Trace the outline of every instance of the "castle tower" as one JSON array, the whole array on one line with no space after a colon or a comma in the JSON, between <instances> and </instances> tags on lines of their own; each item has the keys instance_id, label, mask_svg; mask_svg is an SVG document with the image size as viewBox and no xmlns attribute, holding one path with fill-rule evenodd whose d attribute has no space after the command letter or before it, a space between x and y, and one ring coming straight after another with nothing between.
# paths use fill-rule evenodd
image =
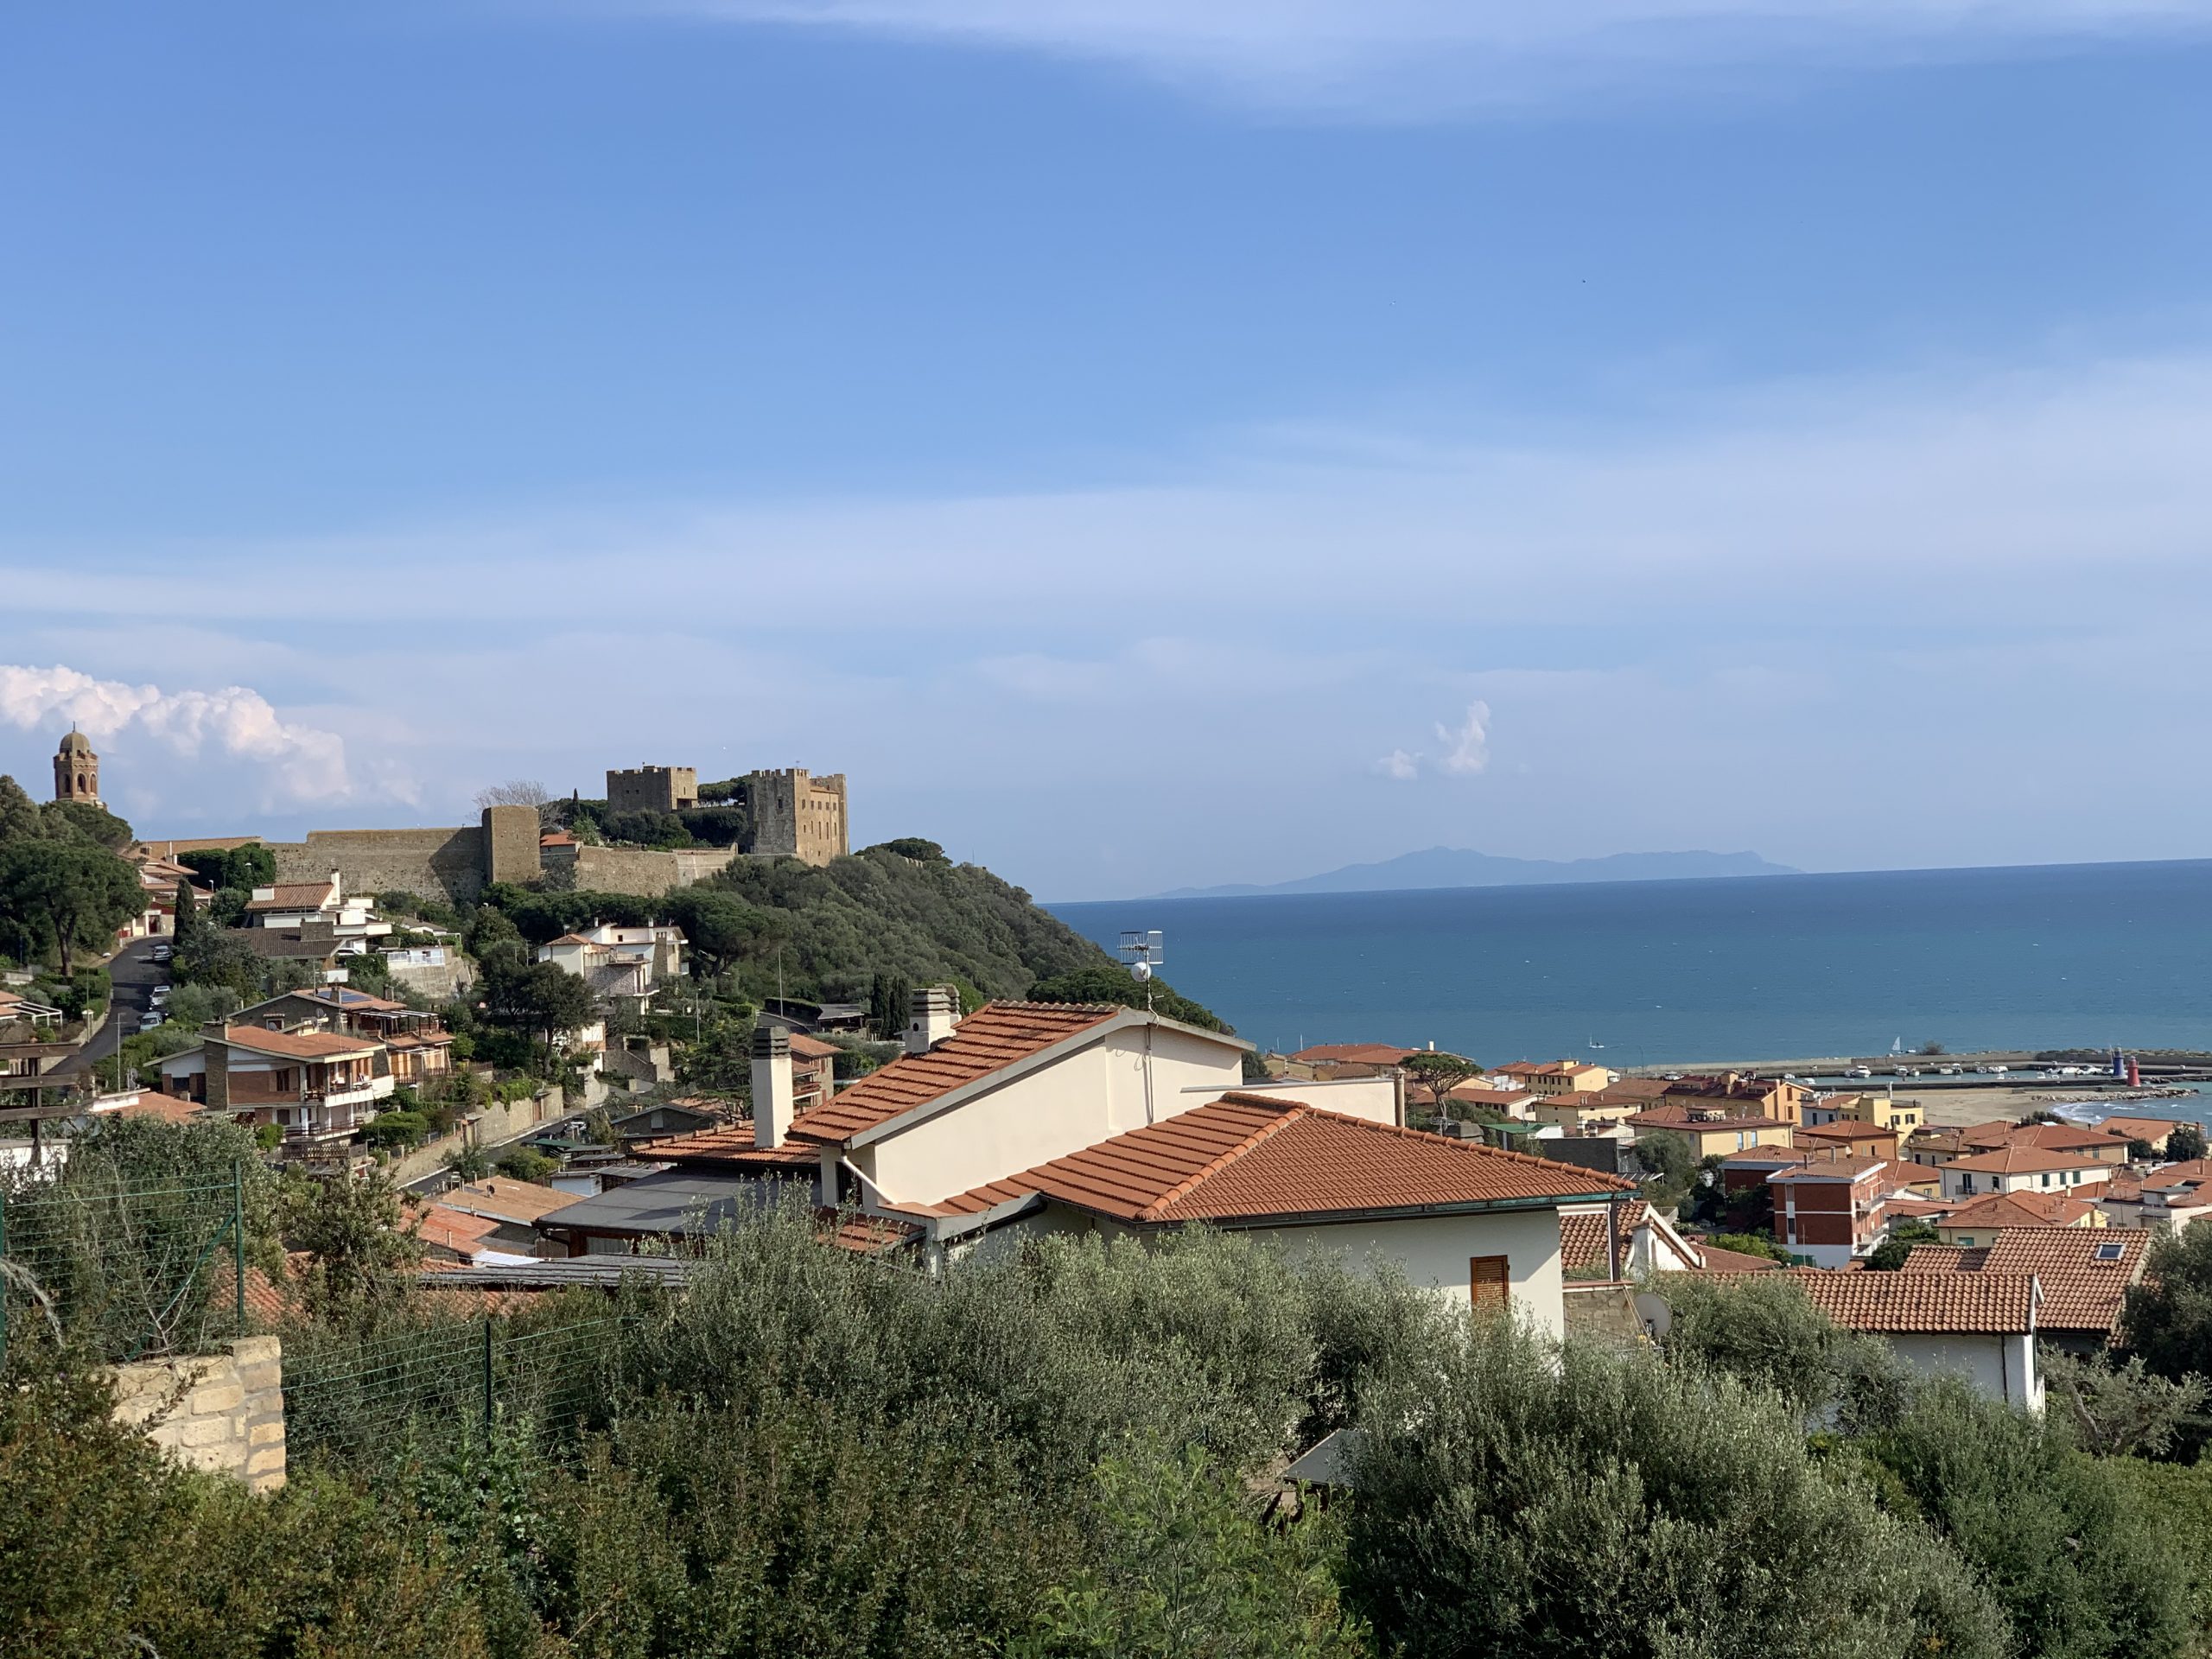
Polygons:
<instances>
[{"instance_id":1,"label":"castle tower","mask_svg":"<svg viewBox=\"0 0 2212 1659\"><path fill-rule=\"evenodd\" d=\"M54 760L54 799L58 802L76 802L95 806L102 805L99 785L99 760L87 739L73 727L62 741Z\"/></svg>"}]
</instances>

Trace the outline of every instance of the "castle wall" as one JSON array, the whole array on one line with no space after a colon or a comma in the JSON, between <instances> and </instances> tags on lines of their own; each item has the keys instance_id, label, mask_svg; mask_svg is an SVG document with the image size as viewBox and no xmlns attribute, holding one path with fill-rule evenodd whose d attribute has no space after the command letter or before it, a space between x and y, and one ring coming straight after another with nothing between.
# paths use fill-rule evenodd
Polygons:
<instances>
[{"instance_id":1,"label":"castle wall","mask_svg":"<svg viewBox=\"0 0 2212 1659\"><path fill-rule=\"evenodd\" d=\"M115 1420L127 1426L143 1428L151 1440L188 1464L238 1479L257 1493L271 1491L285 1482L287 1458L280 1340L274 1336L238 1338L221 1355L137 1363L115 1368Z\"/></svg>"},{"instance_id":2,"label":"castle wall","mask_svg":"<svg viewBox=\"0 0 2212 1659\"><path fill-rule=\"evenodd\" d=\"M300 882L324 879L333 868L340 872L344 891L378 893L403 890L455 903L470 903L481 892L486 881L485 833L480 824L453 828L310 831L304 842L268 842L276 861L278 882ZM534 874L535 835L531 838Z\"/></svg>"},{"instance_id":3,"label":"castle wall","mask_svg":"<svg viewBox=\"0 0 2212 1659\"><path fill-rule=\"evenodd\" d=\"M673 887L688 887L728 867L739 855L732 849L701 849L664 851L582 845L577 850L575 886L582 889L657 898Z\"/></svg>"},{"instance_id":4,"label":"castle wall","mask_svg":"<svg viewBox=\"0 0 2212 1659\"><path fill-rule=\"evenodd\" d=\"M489 880L523 883L536 880L542 871L542 856L540 848L541 822L537 808L526 805L495 805L484 810L482 816L484 870Z\"/></svg>"}]
</instances>

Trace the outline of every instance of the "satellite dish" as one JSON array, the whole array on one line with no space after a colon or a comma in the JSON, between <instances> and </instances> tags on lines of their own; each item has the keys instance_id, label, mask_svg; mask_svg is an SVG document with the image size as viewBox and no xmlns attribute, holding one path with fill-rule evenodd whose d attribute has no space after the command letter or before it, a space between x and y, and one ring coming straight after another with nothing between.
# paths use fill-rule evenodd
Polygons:
<instances>
[{"instance_id":1,"label":"satellite dish","mask_svg":"<svg viewBox=\"0 0 2212 1659\"><path fill-rule=\"evenodd\" d=\"M1638 1291L1632 1298L1635 1310L1647 1336L1655 1340L1664 1338L1671 1327L1671 1310L1662 1296L1649 1291Z\"/></svg>"}]
</instances>

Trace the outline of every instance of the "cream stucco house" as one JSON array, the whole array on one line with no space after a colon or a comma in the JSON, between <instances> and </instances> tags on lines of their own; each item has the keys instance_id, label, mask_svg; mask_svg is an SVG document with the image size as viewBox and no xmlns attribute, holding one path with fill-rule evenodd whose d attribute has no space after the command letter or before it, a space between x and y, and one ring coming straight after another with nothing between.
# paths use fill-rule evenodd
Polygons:
<instances>
[{"instance_id":1,"label":"cream stucco house","mask_svg":"<svg viewBox=\"0 0 2212 1659\"><path fill-rule=\"evenodd\" d=\"M1342 1254L1357 1262L1381 1258L1459 1304L1511 1306L1540 1331L1561 1331L1560 1207L1634 1196L1631 1184L1592 1171L1404 1128L1400 1094L1387 1077L1244 1084L1245 1043L1141 1010L1109 1006L995 1002L962 1020L945 990L918 991L905 1055L808 1110L794 1115L789 1036L770 1027L755 1033L752 1124L655 1144L652 1154L677 1168L549 1215L539 1225L578 1253L623 1249L665 1225L632 1226L625 1218L715 1205L701 1181L727 1183L730 1205L755 1202L776 1183L806 1182L817 1205L855 1209L881 1225L868 1239L894 1238L934 1264L1012 1238L1056 1231L1143 1237L1196 1223L1266 1236L1296 1252ZM656 1204L653 1188L658 1180L685 1184L685 1205Z\"/></svg>"}]
</instances>

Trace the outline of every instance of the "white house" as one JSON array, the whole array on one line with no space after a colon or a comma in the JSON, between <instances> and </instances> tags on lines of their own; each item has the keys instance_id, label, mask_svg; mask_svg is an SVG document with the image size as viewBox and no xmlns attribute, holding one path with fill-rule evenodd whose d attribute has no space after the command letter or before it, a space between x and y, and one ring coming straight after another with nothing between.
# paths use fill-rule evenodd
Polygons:
<instances>
[{"instance_id":1,"label":"white house","mask_svg":"<svg viewBox=\"0 0 2212 1659\"><path fill-rule=\"evenodd\" d=\"M591 927L562 936L537 948L537 961L551 963L582 980L601 998L641 1000L651 996L662 982L689 972L684 953L687 942L679 928L667 925L631 927L597 923Z\"/></svg>"},{"instance_id":2,"label":"white house","mask_svg":"<svg viewBox=\"0 0 2212 1659\"><path fill-rule=\"evenodd\" d=\"M1906 1364L1923 1375L1955 1374L1991 1398L2039 1413L2044 1405L2044 1386L2037 1363L2037 1337L2044 1295L2035 1273L2018 1271L1933 1272L1834 1271L1798 1268L1782 1275L1796 1284L1815 1306L1842 1328L1880 1336Z\"/></svg>"},{"instance_id":3,"label":"white house","mask_svg":"<svg viewBox=\"0 0 2212 1659\"><path fill-rule=\"evenodd\" d=\"M753 1124L655 1143L652 1156L677 1168L554 1213L540 1224L581 1252L623 1248L718 1203L755 1203L769 1181L805 1181L819 1204L857 1206L876 1245L887 1230L932 1261L1003 1240L1055 1231L1144 1237L1195 1223L1274 1238L1294 1251L1384 1258L1459 1305L1512 1306L1541 1332L1562 1332L1560 1207L1634 1194L1631 1184L1592 1171L1402 1128L1398 1094L1388 1078L1244 1086L1243 1042L1144 1011L1116 1007L995 1002L961 1020L948 991L918 991L905 1055L810 1109L795 1115L789 1037L777 1027L755 1032Z\"/></svg>"},{"instance_id":4,"label":"white house","mask_svg":"<svg viewBox=\"0 0 2212 1659\"><path fill-rule=\"evenodd\" d=\"M391 925L376 918L373 895L345 896L341 873L333 869L326 881L277 884L254 888L245 910L247 926L274 930L302 930L313 924L340 939L353 940L390 935Z\"/></svg>"}]
</instances>

